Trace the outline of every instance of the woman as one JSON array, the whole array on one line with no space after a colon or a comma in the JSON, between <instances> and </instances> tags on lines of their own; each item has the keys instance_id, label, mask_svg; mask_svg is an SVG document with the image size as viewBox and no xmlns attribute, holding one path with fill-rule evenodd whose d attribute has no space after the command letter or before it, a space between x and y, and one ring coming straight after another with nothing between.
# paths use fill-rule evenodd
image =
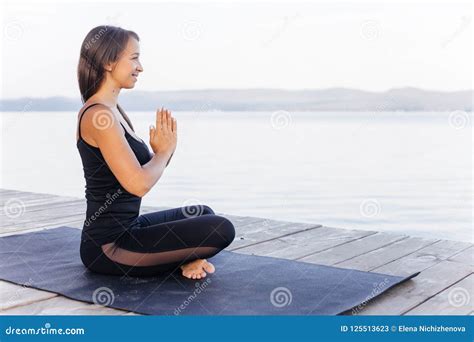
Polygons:
<instances>
[{"instance_id":1,"label":"woman","mask_svg":"<svg viewBox=\"0 0 474 342\"><path fill-rule=\"evenodd\" d=\"M139 57L139 36L134 32L111 26L100 26L91 30L85 38L81 48L78 70L78 80L84 106L78 114L77 146L82 160L86 187L87 212L82 233L80 250L81 260L88 269L98 273L135 276L147 276L181 269L183 276L194 279L200 279L216 270L207 260L231 244L235 236L234 225L224 217L216 215L210 207L205 205L190 206L139 215L141 199L161 177L175 150L177 142L177 121L168 110L161 108L156 115L156 127L150 125L149 140L153 153L149 151L147 145L135 134L132 123L118 103L118 96L122 88L134 88L138 76L143 70Z\"/></svg>"}]
</instances>

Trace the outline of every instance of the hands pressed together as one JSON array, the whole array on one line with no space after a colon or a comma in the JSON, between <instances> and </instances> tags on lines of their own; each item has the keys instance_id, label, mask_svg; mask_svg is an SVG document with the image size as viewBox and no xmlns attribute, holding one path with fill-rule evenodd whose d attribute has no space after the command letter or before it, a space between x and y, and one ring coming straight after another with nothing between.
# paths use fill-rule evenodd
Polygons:
<instances>
[{"instance_id":1,"label":"hands pressed together","mask_svg":"<svg viewBox=\"0 0 474 342\"><path fill-rule=\"evenodd\" d=\"M177 120L172 116L170 111L162 107L161 109L157 110L156 115L156 128L154 125L150 125L150 145L154 153L159 155L162 154L169 154L171 158L176 148L177 144Z\"/></svg>"}]
</instances>

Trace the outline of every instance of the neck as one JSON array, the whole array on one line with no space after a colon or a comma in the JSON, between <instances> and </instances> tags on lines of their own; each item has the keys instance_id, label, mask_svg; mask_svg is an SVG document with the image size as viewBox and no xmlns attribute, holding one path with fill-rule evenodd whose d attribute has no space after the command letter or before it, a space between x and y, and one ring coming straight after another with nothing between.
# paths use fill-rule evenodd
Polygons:
<instances>
[{"instance_id":1,"label":"neck","mask_svg":"<svg viewBox=\"0 0 474 342\"><path fill-rule=\"evenodd\" d=\"M94 95L94 98L100 99L100 102L112 108L116 108L118 103L118 98L121 88L112 82L110 82L106 81Z\"/></svg>"}]
</instances>

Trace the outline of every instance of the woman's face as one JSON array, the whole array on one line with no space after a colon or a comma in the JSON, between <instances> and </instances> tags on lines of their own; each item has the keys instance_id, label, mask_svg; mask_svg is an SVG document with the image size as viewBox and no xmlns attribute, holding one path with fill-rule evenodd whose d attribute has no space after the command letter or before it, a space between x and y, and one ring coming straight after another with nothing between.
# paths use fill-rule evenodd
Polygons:
<instances>
[{"instance_id":1,"label":"woman's face","mask_svg":"<svg viewBox=\"0 0 474 342\"><path fill-rule=\"evenodd\" d=\"M142 65L139 60L139 42L133 38L129 38L127 45L121 56L110 73L115 82L122 88L129 89L134 87L138 77L139 73L143 71Z\"/></svg>"}]
</instances>

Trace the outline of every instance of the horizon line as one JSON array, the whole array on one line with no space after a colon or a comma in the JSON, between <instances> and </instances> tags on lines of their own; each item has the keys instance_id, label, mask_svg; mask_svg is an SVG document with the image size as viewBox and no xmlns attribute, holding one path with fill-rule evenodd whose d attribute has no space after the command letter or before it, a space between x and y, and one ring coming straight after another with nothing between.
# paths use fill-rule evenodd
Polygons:
<instances>
[{"instance_id":1,"label":"horizon line","mask_svg":"<svg viewBox=\"0 0 474 342\"><path fill-rule=\"evenodd\" d=\"M364 89L339 86L337 87L317 88L301 88L297 89L279 88L267 88L263 87L257 88L200 88L178 89L156 90L139 90L135 89L136 92L189 92L196 91L194 92L203 91L250 91L263 90L282 91L293 92L312 91L335 90L348 90L379 94L385 93L390 91L407 89L424 91L429 92L447 93L468 92L474 92L474 89L450 90L441 90L421 88L410 86L396 87L381 91L364 90ZM50 96L35 97L25 96L4 98L0 96L0 100L16 100L24 98L38 98L40 99L56 97L72 98L76 95L48 95ZM132 91L132 89L124 89L128 90Z\"/></svg>"}]
</instances>

